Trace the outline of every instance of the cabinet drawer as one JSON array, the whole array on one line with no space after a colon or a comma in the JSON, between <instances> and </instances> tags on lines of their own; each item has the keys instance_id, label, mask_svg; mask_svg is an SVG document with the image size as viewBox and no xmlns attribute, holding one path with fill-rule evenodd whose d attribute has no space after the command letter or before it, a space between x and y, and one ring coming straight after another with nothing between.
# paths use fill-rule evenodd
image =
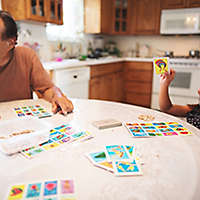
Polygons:
<instances>
[{"instance_id":1,"label":"cabinet drawer","mask_svg":"<svg viewBox=\"0 0 200 200\"><path fill-rule=\"evenodd\" d=\"M114 73L112 72L117 72L122 70L122 63L111 63L109 64L97 65L89 67L91 68L90 76L91 78L104 75L107 74Z\"/></svg>"},{"instance_id":2,"label":"cabinet drawer","mask_svg":"<svg viewBox=\"0 0 200 200\"><path fill-rule=\"evenodd\" d=\"M151 83L142 82L126 81L124 83L125 92L129 92L144 93L151 94L152 87Z\"/></svg>"},{"instance_id":3,"label":"cabinet drawer","mask_svg":"<svg viewBox=\"0 0 200 200\"><path fill-rule=\"evenodd\" d=\"M128 93L126 93L125 98L126 103L128 103L132 104L146 107L150 107L151 103L151 95L147 94L132 93L130 92Z\"/></svg>"},{"instance_id":4,"label":"cabinet drawer","mask_svg":"<svg viewBox=\"0 0 200 200\"><path fill-rule=\"evenodd\" d=\"M152 75L153 77L152 71L143 71L131 70L133 71L128 71L124 73L124 79L130 81L137 81L148 82L152 82Z\"/></svg>"},{"instance_id":5,"label":"cabinet drawer","mask_svg":"<svg viewBox=\"0 0 200 200\"><path fill-rule=\"evenodd\" d=\"M126 62L125 71L133 71L137 70L138 71L152 71L153 69L153 63L151 62Z\"/></svg>"}]
</instances>

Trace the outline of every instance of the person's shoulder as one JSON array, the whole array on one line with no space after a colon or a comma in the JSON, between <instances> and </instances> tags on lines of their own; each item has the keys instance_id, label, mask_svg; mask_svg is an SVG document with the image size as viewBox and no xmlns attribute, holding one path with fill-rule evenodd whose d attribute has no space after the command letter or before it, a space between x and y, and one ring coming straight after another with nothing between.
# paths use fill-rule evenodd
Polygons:
<instances>
[{"instance_id":1,"label":"person's shoulder","mask_svg":"<svg viewBox=\"0 0 200 200\"><path fill-rule=\"evenodd\" d=\"M31 54L32 55L36 54L34 53L36 52L32 49L28 47L24 46L17 46L15 47L15 51L17 54L21 54L22 56L22 54L27 55Z\"/></svg>"}]
</instances>

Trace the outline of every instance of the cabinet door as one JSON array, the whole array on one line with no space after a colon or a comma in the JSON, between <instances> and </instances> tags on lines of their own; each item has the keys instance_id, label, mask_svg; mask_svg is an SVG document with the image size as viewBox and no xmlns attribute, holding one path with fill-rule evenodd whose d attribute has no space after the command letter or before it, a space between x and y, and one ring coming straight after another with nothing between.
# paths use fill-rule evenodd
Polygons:
<instances>
[{"instance_id":1,"label":"cabinet door","mask_svg":"<svg viewBox=\"0 0 200 200\"><path fill-rule=\"evenodd\" d=\"M191 8L194 7L200 7L200 0L187 0L187 7Z\"/></svg>"},{"instance_id":2,"label":"cabinet door","mask_svg":"<svg viewBox=\"0 0 200 200\"><path fill-rule=\"evenodd\" d=\"M45 0L27 0L27 19L39 21L46 22L47 20L47 1Z\"/></svg>"},{"instance_id":3,"label":"cabinet door","mask_svg":"<svg viewBox=\"0 0 200 200\"><path fill-rule=\"evenodd\" d=\"M62 0L50 0L48 1L47 10L47 17L48 22L53 23L59 24L63 24L63 4Z\"/></svg>"},{"instance_id":4,"label":"cabinet door","mask_svg":"<svg viewBox=\"0 0 200 200\"><path fill-rule=\"evenodd\" d=\"M153 69L152 62L128 62L125 64L124 71L124 86L125 98L125 102L137 105L148 107L150 107L151 103L152 83Z\"/></svg>"},{"instance_id":5,"label":"cabinet door","mask_svg":"<svg viewBox=\"0 0 200 200\"><path fill-rule=\"evenodd\" d=\"M84 0L84 26L85 24L84 32L87 33L95 33L116 34L127 34L129 31L129 26L131 10L131 4L132 0Z\"/></svg>"},{"instance_id":6,"label":"cabinet door","mask_svg":"<svg viewBox=\"0 0 200 200\"><path fill-rule=\"evenodd\" d=\"M161 8L164 9L172 9L181 8L185 8L186 4L186 0L162 0L161 3Z\"/></svg>"},{"instance_id":7,"label":"cabinet door","mask_svg":"<svg viewBox=\"0 0 200 200\"><path fill-rule=\"evenodd\" d=\"M97 99L115 101L122 101L124 96L123 89L124 91L123 84L123 78L122 63L108 63L110 64L105 64L93 66L91 66L91 72L90 76L91 80L90 81L89 98L93 99Z\"/></svg>"},{"instance_id":8,"label":"cabinet door","mask_svg":"<svg viewBox=\"0 0 200 200\"><path fill-rule=\"evenodd\" d=\"M120 34L120 35L129 33L129 27L131 6L131 0L112 0L112 21L111 34Z\"/></svg>"},{"instance_id":9,"label":"cabinet door","mask_svg":"<svg viewBox=\"0 0 200 200\"><path fill-rule=\"evenodd\" d=\"M131 33L135 34L150 35L159 34L160 32L160 0L134 0L133 9L132 19L131 22L132 22L131 27Z\"/></svg>"}]
</instances>

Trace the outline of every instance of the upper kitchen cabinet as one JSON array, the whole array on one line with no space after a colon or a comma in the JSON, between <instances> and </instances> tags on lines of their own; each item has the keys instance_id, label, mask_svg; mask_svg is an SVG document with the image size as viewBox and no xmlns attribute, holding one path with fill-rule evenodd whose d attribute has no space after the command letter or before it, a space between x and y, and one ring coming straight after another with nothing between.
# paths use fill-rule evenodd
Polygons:
<instances>
[{"instance_id":1,"label":"upper kitchen cabinet","mask_svg":"<svg viewBox=\"0 0 200 200\"><path fill-rule=\"evenodd\" d=\"M163 9L172 9L183 8L187 8L200 7L200 0L162 0L161 3L162 10Z\"/></svg>"},{"instance_id":2,"label":"upper kitchen cabinet","mask_svg":"<svg viewBox=\"0 0 200 200\"><path fill-rule=\"evenodd\" d=\"M155 35L160 33L160 0L131 0L133 1L132 10L131 20L130 29L131 34L144 35Z\"/></svg>"},{"instance_id":3,"label":"upper kitchen cabinet","mask_svg":"<svg viewBox=\"0 0 200 200\"><path fill-rule=\"evenodd\" d=\"M129 32L129 28L130 18L131 10L130 12L132 0L84 0L84 13L85 33L89 33L96 34L100 33L111 34L117 34L121 35L130 33Z\"/></svg>"},{"instance_id":4,"label":"upper kitchen cabinet","mask_svg":"<svg viewBox=\"0 0 200 200\"><path fill-rule=\"evenodd\" d=\"M62 0L14 0L10 1L6 0L2 0L2 9L7 11L13 16L15 20L27 20L43 22L48 22L58 24L63 24L63 13Z\"/></svg>"}]
</instances>

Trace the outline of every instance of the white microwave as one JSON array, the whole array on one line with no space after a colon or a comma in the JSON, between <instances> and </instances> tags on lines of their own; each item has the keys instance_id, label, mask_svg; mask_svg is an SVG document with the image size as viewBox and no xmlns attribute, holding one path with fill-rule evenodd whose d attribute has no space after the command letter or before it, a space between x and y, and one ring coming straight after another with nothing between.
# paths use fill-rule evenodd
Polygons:
<instances>
[{"instance_id":1,"label":"white microwave","mask_svg":"<svg viewBox=\"0 0 200 200\"><path fill-rule=\"evenodd\" d=\"M178 9L162 10L161 15L160 34L200 34L200 8L187 8L185 9Z\"/></svg>"}]
</instances>

